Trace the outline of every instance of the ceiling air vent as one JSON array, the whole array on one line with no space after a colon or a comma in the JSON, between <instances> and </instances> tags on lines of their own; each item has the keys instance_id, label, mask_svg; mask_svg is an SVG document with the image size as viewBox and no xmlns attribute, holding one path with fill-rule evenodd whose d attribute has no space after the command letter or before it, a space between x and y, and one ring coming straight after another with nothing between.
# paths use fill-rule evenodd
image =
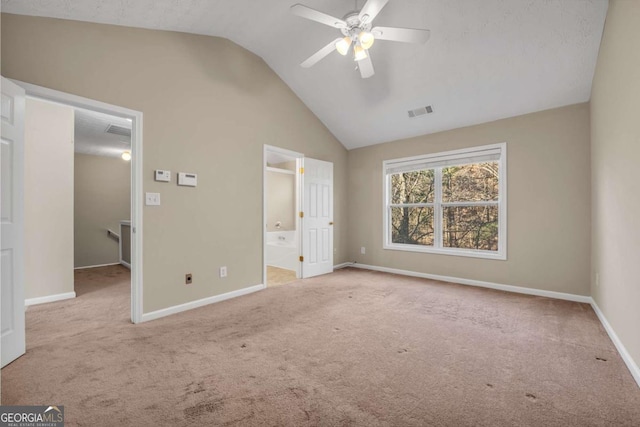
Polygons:
<instances>
[{"instance_id":1,"label":"ceiling air vent","mask_svg":"<svg viewBox=\"0 0 640 427\"><path fill-rule=\"evenodd\" d=\"M127 137L131 138L131 129L116 125L112 124L110 124L105 131L107 133L113 134L115 135Z\"/></svg>"},{"instance_id":2,"label":"ceiling air vent","mask_svg":"<svg viewBox=\"0 0 640 427\"><path fill-rule=\"evenodd\" d=\"M413 110L409 110L407 115L411 118L412 118L423 115L432 113L433 111L432 106L427 106L425 107L421 107Z\"/></svg>"}]
</instances>

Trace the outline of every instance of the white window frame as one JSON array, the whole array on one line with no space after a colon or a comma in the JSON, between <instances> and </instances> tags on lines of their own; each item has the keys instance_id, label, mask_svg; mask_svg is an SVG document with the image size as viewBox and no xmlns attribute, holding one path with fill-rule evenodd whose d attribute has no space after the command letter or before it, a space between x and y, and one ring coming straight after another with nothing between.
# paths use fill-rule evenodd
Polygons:
<instances>
[{"instance_id":1,"label":"white window frame","mask_svg":"<svg viewBox=\"0 0 640 427\"><path fill-rule=\"evenodd\" d=\"M425 155L395 159L383 161L383 249L429 253L500 260L507 260L507 143L499 143ZM408 244L392 243L391 210L392 204L390 203L391 179L394 169L403 168L411 168L413 165L417 170L434 169L435 189L434 202L415 204L416 207L427 206L434 208L434 246L427 246ZM448 248L443 246L442 223L443 207L460 205L470 206L475 204L483 206L490 205L498 205L498 251L493 251L457 248ZM462 164L468 164L470 159L480 158L487 153L494 153L498 152L499 158L492 161L497 161L499 165L499 180L498 184L499 194L498 201L478 202L442 202L442 167L437 164L455 165L458 160Z\"/></svg>"}]
</instances>

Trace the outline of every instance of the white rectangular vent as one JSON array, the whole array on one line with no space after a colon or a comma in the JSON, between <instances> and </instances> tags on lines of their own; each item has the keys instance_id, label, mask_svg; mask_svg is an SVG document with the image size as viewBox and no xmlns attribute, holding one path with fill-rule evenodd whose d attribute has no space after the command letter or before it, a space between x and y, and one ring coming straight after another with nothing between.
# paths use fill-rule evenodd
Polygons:
<instances>
[{"instance_id":1,"label":"white rectangular vent","mask_svg":"<svg viewBox=\"0 0 640 427\"><path fill-rule=\"evenodd\" d=\"M115 135L127 137L131 138L131 129L126 128L118 125L110 124L105 131L107 133L113 134Z\"/></svg>"},{"instance_id":2,"label":"white rectangular vent","mask_svg":"<svg viewBox=\"0 0 640 427\"><path fill-rule=\"evenodd\" d=\"M432 106L424 106L426 107L421 107L413 110L409 110L408 113L409 117L412 118L423 115L432 113L433 111Z\"/></svg>"}]
</instances>

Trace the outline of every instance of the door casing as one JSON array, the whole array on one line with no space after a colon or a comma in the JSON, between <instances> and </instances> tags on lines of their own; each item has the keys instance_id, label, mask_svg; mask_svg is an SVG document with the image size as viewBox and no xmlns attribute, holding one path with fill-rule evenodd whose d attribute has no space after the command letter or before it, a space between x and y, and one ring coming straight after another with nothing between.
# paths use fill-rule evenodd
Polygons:
<instances>
[{"instance_id":1,"label":"door casing","mask_svg":"<svg viewBox=\"0 0 640 427\"><path fill-rule=\"evenodd\" d=\"M267 230L266 226L267 222L267 199L266 195L267 167L267 157L269 153L281 154L296 159L296 218L297 246L299 255L303 257L303 224L304 218L300 217L299 213L304 211L304 187L304 180L301 172L305 159L304 154L274 146L265 144L263 150L263 215L262 219L263 241L263 257L262 261L263 267L263 274L262 283L267 285L267 267L266 262L267 242ZM304 262L299 262L296 274L298 278L310 277L304 270ZM331 270L333 270L333 245L331 245L330 255L331 261ZM330 221L333 222L333 216ZM331 240L333 243L333 234ZM308 159L313 161L315 159Z\"/></svg>"},{"instance_id":2,"label":"door casing","mask_svg":"<svg viewBox=\"0 0 640 427\"><path fill-rule=\"evenodd\" d=\"M267 190L267 159L269 153L273 153L283 155L296 160L296 168L295 175L296 179L295 192L295 202L296 210L300 211L300 202L301 198L300 189L300 172L301 160L304 156L304 154L289 150L265 144L263 150L263 189L262 193L263 201L263 216L262 220L263 240L263 260L262 258L263 271L262 284L267 285L267 267L266 263L267 241L267 198L266 194ZM301 238L300 233L297 233L297 239L296 243L299 254L301 249ZM296 231L300 230L300 219L297 213L295 217ZM301 266L299 263L296 272L296 277L300 279L302 273Z\"/></svg>"},{"instance_id":3,"label":"door casing","mask_svg":"<svg viewBox=\"0 0 640 427\"><path fill-rule=\"evenodd\" d=\"M143 189L143 112L90 99L12 79L12 81L26 90L26 95L32 97L46 100L74 107L81 108L132 120L131 147L131 227L132 231L131 248L131 323L139 323L143 321L143 207L144 200Z\"/></svg>"}]
</instances>

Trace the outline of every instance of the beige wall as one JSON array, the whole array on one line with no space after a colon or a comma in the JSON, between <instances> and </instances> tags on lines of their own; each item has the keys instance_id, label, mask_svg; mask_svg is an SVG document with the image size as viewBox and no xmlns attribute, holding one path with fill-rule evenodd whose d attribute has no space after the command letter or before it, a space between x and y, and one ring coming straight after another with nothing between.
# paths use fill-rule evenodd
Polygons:
<instances>
[{"instance_id":1,"label":"beige wall","mask_svg":"<svg viewBox=\"0 0 640 427\"><path fill-rule=\"evenodd\" d=\"M262 283L262 201L263 145L267 144L293 150L314 158L333 162L335 166L335 263L346 262L346 150L265 63L257 56L225 39L203 36L52 19L2 14L2 72L4 76L140 111L144 113L144 191L161 192L161 207L144 207L144 313ZM153 181L153 169L198 173L198 188L187 188ZM228 266L228 278L218 278L218 266ZM184 285L184 273L193 273L194 284Z\"/></svg>"},{"instance_id":2,"label":"beige wall","mask_svg":"<svg viewBox=\"0 0 640 427\"><path fill-rule=\"evenodd\" d=\"M583 295L589 295L590 194L589 111L586 103L445 132L349 151L349 259L360 263L419 272ZM503 142L507 143L508 159L508 252L506 261L387 250L383 250L382 161L391 159ZM360 255L360 246L366 247L366 255Z\"/></svg>"},{"instance_id":3,"label":"beige wall","mask_svg":"<svg viewBox=\"0 0 640 427\"><path fill-rule=\"evenodd\" d=\"M72 108L34 99L27 99L25 119L25 166L24 189L25 233L25 298L28 299L66 293L74 291L73 265L74 244L73 239L73 207L74 201L73 186L74 172L73 168L74 156L74 112Z\"/></svg>"},{"instance_id":4,"label":"beige wall","mask_svg":"<svg viewBox=\"0 0 640 427\"><path fill-rule=\"evenodd\" d=\"M74 263L75 267L81 267L115 263L119 262L119 247L118 242L107 235L107 230L111 229L116 233L120 233L119 228L120 220L130 220L130 206L131 184L130 163L119 158L81 154L75 154L75 177L74 236L75 248Z\"/></svg>"},{"instance_id":5,"label":"beige wall","mask_svg":"<svg viewBox=\"0 0 640 427\"><path fill-rule=\"evenodd\" d=\"M267 231L276 231L275 223L279 221L282 223L280 231L291 231L296 229L295 218L296 175L270 171L267 171L266 195L267 209Z\"/></svg>"},{"instance_id":6,"label":"beige wall","mask_svg":"<svg viewBox=\"0 0 640 427\"><path fill-rule=\"evenodd\" d=\"M592 199L593 238L592 245L592 295L620 339L636 363L640 363L640 227L640 204L638 170L640 155L640 2L612 0L609 7L593 85L591 104ZM599 274L599 282L595 281L595 274Z\"/></svg>"}]
</instances>

